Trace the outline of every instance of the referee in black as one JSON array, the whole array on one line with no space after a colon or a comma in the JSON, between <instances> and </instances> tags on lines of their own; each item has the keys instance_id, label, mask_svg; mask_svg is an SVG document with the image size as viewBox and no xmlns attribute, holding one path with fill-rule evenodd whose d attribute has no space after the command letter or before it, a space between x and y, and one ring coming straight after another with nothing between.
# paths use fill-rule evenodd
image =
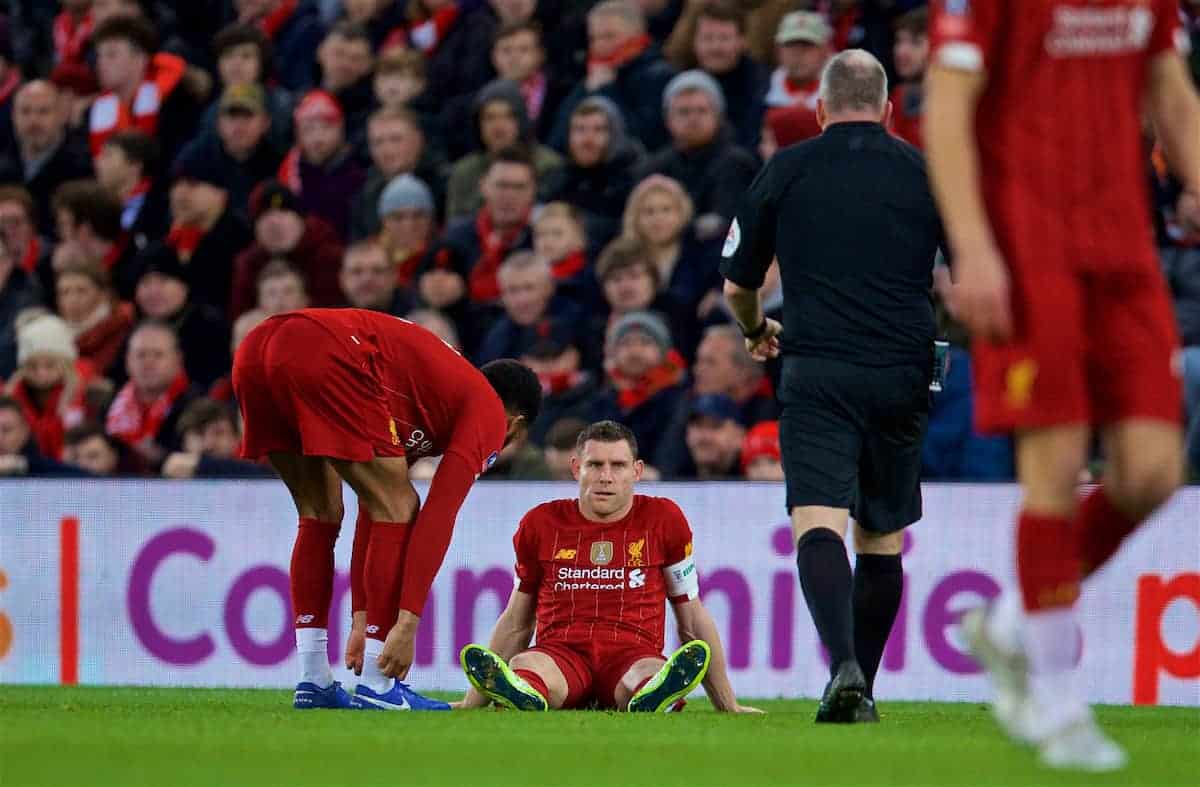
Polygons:
<instances>
[{"instance_id":1,"label":"referee in black","mask_svg":"<svg viewBox=\"0 0 1200 787\"><path fill-rule=\"evenodd\" d=\"M877 721L872 684L900 603L903 581L901 562L902 530L921 518L920 454L927 423L934 358L935 320L931 296L932 268L943 235L921 152L886 131L891 110L884 68L864 50L847 50L832 58L822 75L817 111L822 135L776 153L750 186L727 236L721 265L727 300L746 337L747 348L760 361L782 354L780 437L800 581L813 621L831 657L831 676L818 709L817 722ZM758 291L773 258L777 258L783 287L783 324L764 316ZM844 543L850 515L855 519L856 568L852 574Z\"/></svg>"}]
</instances>

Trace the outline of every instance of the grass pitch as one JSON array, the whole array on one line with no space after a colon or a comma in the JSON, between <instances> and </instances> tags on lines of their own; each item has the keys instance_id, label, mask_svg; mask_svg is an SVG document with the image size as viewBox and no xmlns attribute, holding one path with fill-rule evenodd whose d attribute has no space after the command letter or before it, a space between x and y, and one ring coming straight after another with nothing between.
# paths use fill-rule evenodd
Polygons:
<instances>
[{"instance_id":1,"label":"grass pitch","mask_svg":"<svg viewBox=\"0 0 1200 787\"><path fill-rule=\"evenodd\" d=\"M1131 767L1107 776L1048 772L1037 765L1033 754L1003 741L986 708L977 704L881 703L882 725L819 728L812 723L814 701L767 701L752 703L770 712L765 716L717 716L703 701L693 702L683 714L646 716L591 712L531 714L487 711L436 713L293 712L289 692L256 690L76 689L0 686L0 785L7 787L191 786L318 787L385 785L656 786L848 785L853 787L951 785L1030 787L1037 785L1197 785L1200 781L1200 709L1104 707L1098 713L1106 728L1130 751Z\"/></svg>"}]
</instances>

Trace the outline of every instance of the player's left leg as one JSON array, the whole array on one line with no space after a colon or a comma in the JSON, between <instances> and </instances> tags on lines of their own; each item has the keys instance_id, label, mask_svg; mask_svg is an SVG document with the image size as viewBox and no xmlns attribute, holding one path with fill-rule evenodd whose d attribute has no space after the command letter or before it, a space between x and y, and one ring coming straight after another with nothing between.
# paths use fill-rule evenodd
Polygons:
<instances>
[{"instance_id":1,"label":"player's left leg","mask_svg":"<svg viewBox=\"0 0 1200 787\"><path fill-rule=\"evenodd\" d=\"M296 639L302 674L293 699L295 708L349 708L349 696L333 678L327 655L327 627L334 575L334 549L343 514L340 479L325 459L288 453L271 453L268 459L291 493L299 515L299 525L291 559L290 576L292 603L295 614Z\"/></svg>"},{"instance_id":2,"label":"player's left leg","mask_svg":"<svg viewBox=\"0 0 1200 787\"><path fill-rule=\"evenodd\" d=\"M623 672L619 681L612 689L612 695L618 709L625 709L631 712L665 712L700 685L707 673L711 658L711 650L708 644L702 640L693 640L684 644L664 661L660 656L639 657ZM600 684L606 683L602 676Z\"/></svg>"}]
</instances>

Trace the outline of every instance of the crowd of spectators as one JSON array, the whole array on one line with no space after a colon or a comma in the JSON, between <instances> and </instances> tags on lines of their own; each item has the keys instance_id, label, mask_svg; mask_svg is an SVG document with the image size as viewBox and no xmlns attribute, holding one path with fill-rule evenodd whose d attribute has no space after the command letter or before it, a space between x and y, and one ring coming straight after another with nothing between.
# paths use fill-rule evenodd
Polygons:
<instances>
[{"instance_id":1,"label":"crowd of spectators","mask_svg":"<svg viewBox=\"0 0 1200 787\"><path fill-rule=\"evenodd\" d=\"M575 437L587 421L613 417L635 430L650 478L782 479L773 368L751 360L720 296L719 253L738 200L765 160L781 148L820 133L814 110L821 67L840 48L865 47L886 63L893 86L892 133L921 146L922 81L929 50L923 0L188 0L9 0L0 6L0 475L150 474L178 478L270 474L261 466L236 459L239 425L228 372L239 341L268 315L308 306L369 308L421 323L477 363L515 356L535 370L544 387L545 409L526 440L509 447L489 477L566 478ZM1010 443L972 432L967 340L948 325L953 363L943 392L935 396L925 463L927 478L997 480L1013 477ZM1147 150L1163 264L1179 309L1193 461L1200 467L1200 238L1182 236L1169 214L1175 185L1148 137ZM1183 3L1193 37L1200 39L1200 1ZM780 309L779 277L772 272L765 294L768 311Z\"/></svg>"}]
</instances>

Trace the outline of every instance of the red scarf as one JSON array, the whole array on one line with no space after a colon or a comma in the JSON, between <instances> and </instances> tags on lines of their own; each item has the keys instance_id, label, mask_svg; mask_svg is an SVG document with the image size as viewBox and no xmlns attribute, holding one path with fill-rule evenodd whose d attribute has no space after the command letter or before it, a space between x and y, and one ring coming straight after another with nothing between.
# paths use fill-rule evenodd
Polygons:
<instances>
[{"instance_id":1,"label":"red scarf","mask_svg":"<svg viewBox=\"0 0 1200 787\"><path fill-rule=\"evenodd\" d=\"M48 392L43 405L39 407L34 393L23 379L19 379L11 386L10 395L19 402L41 456L59 461L62 457L66 430L83 422L86 412L84 397L85 382L80 378L70 395L70 401L63 400L67 385L61 382Z\"/></svg>"},{"instance_id":2,"label":"red scarf","mask_svg":"<svg viewBox=\"0 0 1200 787\"><path fill-rule=\"evenodd\" d=\"M40 257L41 249L40 238L34 234L27 246L24 256L21 261L20 266L26 272L32 274L35 270Z\"/></svg>"},{"instance_id":3,"label":"red scarf","mask_svg":"<svg viewBox=\"0 0 1200 787\"><path fill-rule=\"evenodd\" d=\"M391 257L396 271L398 285L403 288L412 287L418 270L427 250L426 245L415 250Z\"/></svg>"},{"instance_id":4,"label":"red scarf","mask_svg":"<svg viewBox=\"0 0 1200 787\"><path fill-rule=\"evenodd\" d=\"M299 147L292 147L281 162L277 175L280 182L295 194L300 194L302 189L302 183L300 171L300 164L302 155Z\"/></svg>"},{"instance_id":5,"label":"red scarf","mask_svg":"<svg viewBox=\"0 0 1200 787\"><path fill-rule=\"evenodd\" d=\"M183 59L167 53L158 53L153 56L141 84L137 89L130 104L126 104L115 94L110 91L103 94L94 102L89 115L90 130L89 141L93 157L97 157L105 142L112 136L121 131L133 129L140 130L151 136L155 135L162 105L175 90L183 78L187 67Z\"/></svg>"},{"instance_id":6,"label":"red scarf","mask_svg":"<svg viewBox=\"0 0 1200 787\"><path fill-rule=\"evenodd\" d=\"M283 0L275 9L264 17L259 23L259 27L267 37L273 41L281 28L288 22L298 7L298 0Z\"/></svg>"},{"instance_id":7,"label":"red scarf","mask_svg":"<svg viewBox=\"0 0 1200 787\"><path fill-rule=\"evenodd\" d=\"M683 381L686 373L686 362L677 350L670 349L662 363L639 378L630 378L625 376L614 366L608 369L609 377L618 393L618 403L623 413L627 414L643 404L660 391L679 384Z\"/></svg>"},{"instance_id":8,"label":"red scarf","mask_svg":"<svg viewBox=\"0 0 1200 787\"><path fill-rule=\"evenodd\" d=\"M103 269L110 273L116 265L121 259L128 244L129 240L129 233L123 232L116 242L114 242L110 249L101 262Z\"/></svg>"},{"instance_id":9,"label":"red scarf","mask_svg":"<svg viewBox=\"0 0 1200 787\"><path fill-rule=\"evenodd\" d=\"M586 258L583 250L577 250L551 264L553 279L560 281L570 279L583 271L586 265Z\"/></svg>"},{"instance_id":10,"label":"red scarf","mask_svg":"<svg viewBox=\"0 0 1200 787\"><path fill-rule=\"evenodd\" d=\"M396 46L410 46L428 56L435 52L453 27L461 12L457 3L452 3L438 10L428 19L413 22L395 29L389 34L380 51Z\"/></svg>"},{"instance_id":11,"label":"red scarf","mask_svg":"<svg viewBox=\"0 0 1200 787\"><path fill-rule=\"evenodd\" d=\"M616 70L633 60L648 48L652 41L651 37L647 34L642 34L626 40L607 56L601 57L589 55L587 63L589 74L599 67L604 67Z\"/></svg>"},{"instance_id":12,"label":"red scarf","mask_svg":"<svg viewBox=\"0 0 1200 787\"><path fill-rule=\"evenodd\" d=\"M176 224L170 230L166 239L167 244L175 250L181 261L188 262L206 233L205 229L193 226Z\"/></svg>"},{"instance_id":13,"label":"red scarf","mask_svg":"<svg viewBox=\"0 0 1200 787\"><path fill-rule=\"evenodd\" d=\"M132 381L128 382L117 395L109 410L106 421L106 430L114 437L131 446L135 446L147 439L153 440L177 401L189 388L189 381L185 373L181 372L171 384L167 391L149 404L143 404L138 398Z\"/></svg>"},{"instance_id":14,"label":"red scarf","mask_svg":"<svg viewBox=\"0 0 1200 787\"><path fill-rule=\"evenodd\" d=\"M471 300L484 303L497 301L500 295L497 272L504 259L516 246L525 230L527 219L523 219L521 223L509 231L502 233L494 229L489 208L485 207L479 211L476 222L476 232L481 246L481 255L470 272L468 284Z\"/></svg>"},{"instance_id":15,"label":"red scarf","mask_svg":"<svg viewBox=\"0 0 1200 787\"><path fill-rule=\"evenodd\" d=\"M546 94L547 82L544 72L539 71L521 83L520 88L529 118L535 121L539 118L543 107Z\"/></svg>"},{"instance_id":16,"label":"red scarf","mask_svg":"<svg viewBox=\"0 0 1200 787\"><path fill-rule=\"evenodd\" d=\"M585 383L588 378L588 372L580 370L573 371L541 373L537 375L543 394L547 396L565 393Z\"/></svg>"},{"instance_id":17,"label":"red scarf","mask_svg":"<svg viewBox=\"0 0 1200 787\"><path fill-rule=\"evenodd\" d=\"M813 95L819 90L819 80L812 80L800 83L793 80L789 77L785 77L784 85L789 95L798 96L806 100Z\"/></svg>"},{"instance_id":18,"label":"red scarf","mask_svg":"<svg viewBox=\"0 0 1200 787\"><path fill-rule=\"evenodd\" d=\"M20 84L20 76L19 69L15 68L10 68L8 75L0 84L0 104L7 102L10 97Z\"/></svg>"},{"instance_id":19,"label":"red scarf","mask_svg":"<svg viewBox=\"0 0 1200 787\"><path fill-rule=\"evenodd\" d=\"M64 11L56 17L53 26L53 36L58 64L69 63L84 63L84 55L85 49L94 27L94 22L91 12L86 13L78 22L72 13Z\"/></svg>"}]
</instances>

